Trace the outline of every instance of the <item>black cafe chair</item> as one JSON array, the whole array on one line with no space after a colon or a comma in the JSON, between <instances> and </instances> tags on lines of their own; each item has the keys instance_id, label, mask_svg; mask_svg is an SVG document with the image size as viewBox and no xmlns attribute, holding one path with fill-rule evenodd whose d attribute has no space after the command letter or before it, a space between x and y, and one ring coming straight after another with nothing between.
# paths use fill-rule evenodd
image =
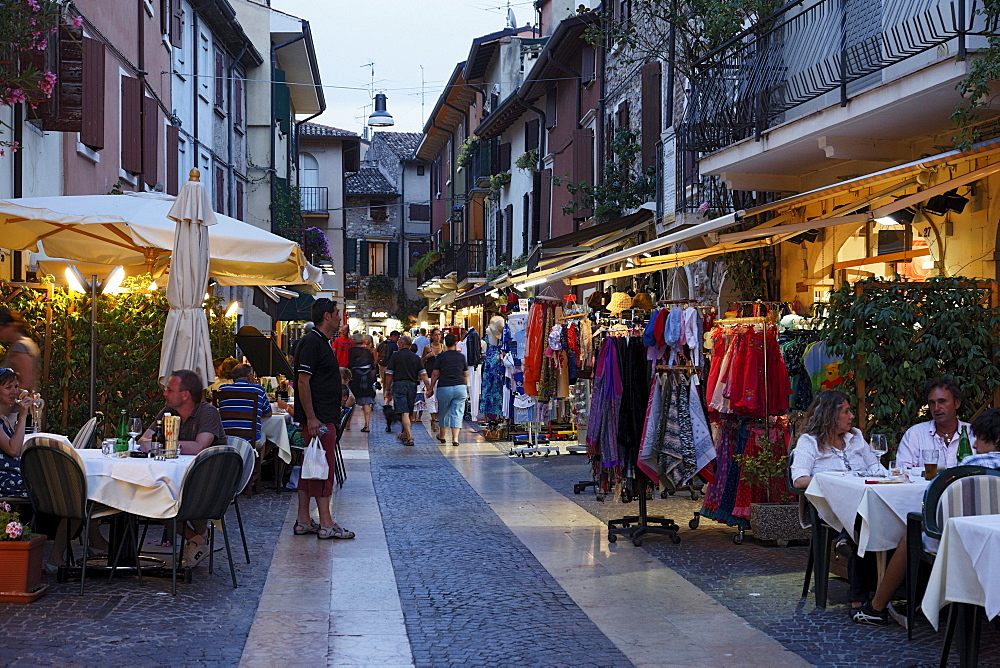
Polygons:
<instances>
[{"instance_id":1,"label":"black cafe chair","mask_svg":"<svg viewBox=\"0 0 1000 668\"><path fill-rule=\"evenodd\" d=\"M239 452L243 461L243 467L242 474L236 488L232 503L236 513L239 528L247 564L251 562L238 500L240 494L246 487L255 471L256 460L258 456L256 451L248 440L228 435L226 444Z\"/></svg>"},{"instance_id":2,"label":"black cafe chair","mask_svg":"<svg viewBox=\"0 0 1000 668\"><path fill-rule=\"evenodd\" d=\"M789 452L785 478L787 491L798 498L799 506L800 525L811 528L810 543L801 597L808 597L810 582L815 572L815 595L817 607L826 608L829 576L831 544L838 533L820 518L816 509L805 497L805 490L794 487L791 473L795 451Z\"/></svg>"},{"instance_id":3,"label":"black cafe chair","mask_svg":"<svg viewBox=\"0 0 1000 668\"><path fill-rule=\"evenodd\" d=\"M243 458L236 450L228 446L212 446L199 453L186 472L180 486L178 511L173 517L167 518L172 520L173 538L172 593L176 596L177 569L180 556L178 543L184 543L176 540L178 525L188 521L207 520L220 520L225 543L233 587L238 587L225 518L225 514L234 496L244 468ZM214 559L214 523L210 522L209 531L210 570Z\"/></svg>"},{"instance_id":4,"label":"black cafe chair","mask_svg":"<svg viewBox=\"0 0 1000 668\"><path fill-rule=\"evenodd\" d=\"M82 465L72 447L58 440L43 437L32 439L32 445L23 452L20 463L22 475L35 513L44 513L65 519L68 563L72 565L74 561L72 550L71 520L82 521L83 553L81 568L80 595L84 594L86 575L90 524L93 519L108 517L122 512L88 499L86 476ZM131 537L124 541L134 548L135 542L133 522L126 522L127 531ZM133 556L140 583L142 579L137 550L133 549Z\"/></svg>"},{"instance_id":5,"label":"black cafe chair","mask_svg":"<svg viewBox=\"0 0 1000 668\"><path fill-rule=\"evenodd\" d=\"M939 472L926 489L921 512L908 512L906 533L907 541L906 583L907 599L907 638L912 639L918 588L919 569L922 563L933 564L937 554L924 548L923 533L939 541L946 521L952 517L1000 514L1000 470L979 466L956 466ZM950 614L942 660L947 658L953 633L954 614Z\"/></svg>"}]
</instances>

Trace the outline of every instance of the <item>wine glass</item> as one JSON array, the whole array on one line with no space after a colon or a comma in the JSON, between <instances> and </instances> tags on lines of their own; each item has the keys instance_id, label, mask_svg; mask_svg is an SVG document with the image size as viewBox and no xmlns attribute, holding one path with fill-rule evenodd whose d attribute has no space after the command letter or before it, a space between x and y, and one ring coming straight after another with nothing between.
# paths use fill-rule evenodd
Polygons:
<instances>
[{"instance_id":1,"label":"wine glass","mask_svg":"<svg viewBox=\"0 0 1000 668\"><path fill-rule=\"evenodd\" d=\"M879 464L881 464L881 459L888 451L888 437L884 434L873 434L870 443L873 451L878 459Z\"/></svg>"},{"instance_id":2,"label":"wine glass","mask_svg":"<svg viewBox=\"0 0 1000 668\"><path fill-rule=\"evenodd\" d=\"M142 433L142 423L140 418L130 418L128 421L128 432L131 438L130 450L136 450L136 437Z\"/></svg>"}]
</instances>

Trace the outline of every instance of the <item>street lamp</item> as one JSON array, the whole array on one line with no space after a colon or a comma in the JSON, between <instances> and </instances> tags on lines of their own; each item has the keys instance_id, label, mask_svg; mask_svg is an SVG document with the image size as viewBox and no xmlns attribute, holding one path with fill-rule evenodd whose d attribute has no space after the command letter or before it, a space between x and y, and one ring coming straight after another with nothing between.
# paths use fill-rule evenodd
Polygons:
<instances>
[{"instance_id":1,"label":"street lamp","mask_svg":"<svg viewBox=\"0 0 1000 668\"><path fill-rule=\"evenodd\" d=\"M75 265L67 265L65 276L69 289L82 294L90 293L91 299L91 341L89 403L90 415L94 414L96 410L96 387L97 353L96 329L97 317L97 300L98 294L105 294L118 290L125 277L124 268L120 265L112 269L103 282L98 281L98 276L94 273L88 282Z\"/></svg>"},{"instance_id":2,"label":"street lamp","mask_svg":"<svg viewBox=\"0 0 1000 668\"><path fill-rule=\"evenodd\" d=\"M387 112L386 107L387 96L383 93L377 93L374 99L374 110L368 119L368 125L374 127L386 127L394 125L393 117Z\"/></svg>"}]
</instances>

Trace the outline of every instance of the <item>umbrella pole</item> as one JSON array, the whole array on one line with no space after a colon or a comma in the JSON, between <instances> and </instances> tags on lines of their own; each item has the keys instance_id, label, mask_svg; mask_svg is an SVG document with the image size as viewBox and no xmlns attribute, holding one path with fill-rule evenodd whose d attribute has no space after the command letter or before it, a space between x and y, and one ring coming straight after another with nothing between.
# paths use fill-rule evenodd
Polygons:
<instances>
[{"instance_id":1,"label":"umbrella pole","mask_svg":"<svg viewBox=\"0 0 1000 668\"><path fill-rule=\"evenodd\" d=\"M91 286L91 297L92 301L91 318L91 344L90 367L89 406L91 417L96 412L96 382L97 360L96 324L97 316L98 275L92 275Z\"/></svg>"}]
</instances>

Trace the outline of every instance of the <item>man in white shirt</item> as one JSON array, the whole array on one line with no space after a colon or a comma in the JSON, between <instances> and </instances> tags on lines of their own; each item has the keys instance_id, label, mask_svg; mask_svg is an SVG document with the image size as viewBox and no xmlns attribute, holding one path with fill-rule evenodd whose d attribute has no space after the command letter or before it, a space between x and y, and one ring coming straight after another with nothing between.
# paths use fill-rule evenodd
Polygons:
<instances>
[{"instance_id":1,"label":"man in white shirt","mask_svg":"<svg viewBox=\"0 0 1000 668\"><path fill-rule=\"evenodd\" d=\"M958 445L963 427L967 430L970 442L974 447L975 439L968 423L959 420L956 415L963 401L962 392L955 380L949 377L939 377L928 382L925 388L928 405L928 412L933 419L929 421L916 424L906 431L900 441L896 457L897 462L902 466L918 467L922 464L921 450L936 449L939 453L939 469L949 468L958 465L957 455Z\"/></svg>"},{"instance_id":2,"label":"man in white shirt","mask_svg":"<svg viewBox=\"0 0 1000 668\"><path fill-rule=\"evenodd\" d=\"M418 331L418 336L413 340L413 344L416 346L417 350L415 351L418 356L422 358L425 347L430 344L430 340L426 335L426 329L421 327Z\"/></svg>"}]
</instances>

